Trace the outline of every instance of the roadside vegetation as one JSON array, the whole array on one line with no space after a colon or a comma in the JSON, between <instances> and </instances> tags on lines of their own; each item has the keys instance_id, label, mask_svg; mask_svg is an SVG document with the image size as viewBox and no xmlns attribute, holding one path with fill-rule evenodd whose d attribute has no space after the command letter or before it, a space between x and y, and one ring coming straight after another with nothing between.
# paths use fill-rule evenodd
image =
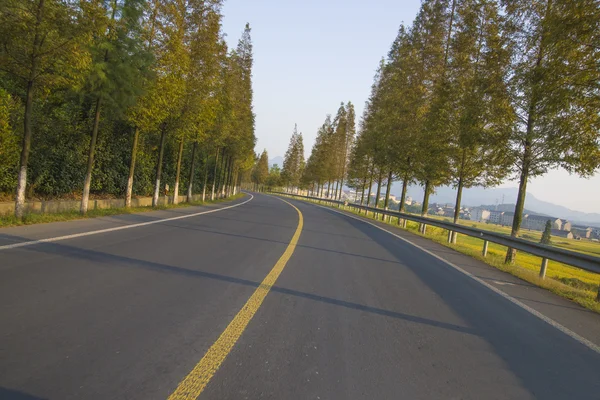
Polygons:
<instances>
[{"instance_id":1,"label":"roadside vegetation","mask_svg":"<svg viewBox=\"0 0 600 400\"><path fill-rule=\"evenodd\" d=\"M3 0L0 4L0 198L15 199L15 224L62 218L58 216L27 215L26 201L32 199L52 200L76 197L80 202L80 214L117 212L88 210L89 198L125 198L129 208L133 196L151 196L157 209L159 196L187 195L188 200L197 192L205 199L227 197L237 192L243 175L248 174L255 160L255 143L252 82L253 54L250 25L240 26L241 36L235 48L228 48L222 28L222 0L126 0Z\"/></svg>"},{"instance_id":2,"label":"roadside vegetation","mask_svg":"<svg viewBox=\"0 0 600 400\"><path fill-rule=\"evenodd\" d=\"M18 218L11 214L0 216L0 228L45 223L66 221L126 214L130 214L147 212L159 210L164 210L212 204L235 200L244 197L244 193L238 193L229 197L211 200L188 202L173 204L153 206L137 207L126 207L99 209L90 209L85 215L76 210L56 213L26 213L22 218Z\"/></svg>"}]
</instances>

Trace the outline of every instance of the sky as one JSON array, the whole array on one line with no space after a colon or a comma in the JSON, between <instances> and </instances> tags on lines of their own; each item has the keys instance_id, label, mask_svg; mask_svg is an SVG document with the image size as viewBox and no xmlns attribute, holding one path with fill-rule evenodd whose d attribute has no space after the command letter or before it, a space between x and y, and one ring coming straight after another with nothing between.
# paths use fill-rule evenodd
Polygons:
<instances>
[{"instance_id":1,"label":"sky","mask_svg":"<svg viewBox=\"0 0 600 400\"><path fill-rule=\"evenodd\" d=\"M284 155L295 123L304 137L305 157L309 155L318 129L328 114L335 114L341 102L351 101L356 107L357 125L370 91L376 69L381 58L385 57L401 23L411 24L418 10L421 0L306 0L302 1L284 0L225 0L223 26L230 47L235 47L247 21L251 25L254 55L253 84L256 120L257 152L266 149L270 158ZM528 185L528 192L543 200L585 212L600 212L600 173L589 179L584 179L556 169L542 177L534 178ZM517 187L517 181L506 181L502 187Z\"/></svg>"}]
</instances>

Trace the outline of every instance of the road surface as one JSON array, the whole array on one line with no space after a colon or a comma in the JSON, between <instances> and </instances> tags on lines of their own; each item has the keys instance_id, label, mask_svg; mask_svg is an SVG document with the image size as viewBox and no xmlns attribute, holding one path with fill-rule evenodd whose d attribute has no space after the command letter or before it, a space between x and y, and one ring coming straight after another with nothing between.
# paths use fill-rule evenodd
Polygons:
<instances>
[{"instance_id":1,"label":"road surface","mask_svg":"<svg viewBox=\"0 0 600 400\"><path fill-rule=\"evenodd\" d=\"M401 239L371 224L312 204L255 194L232 203L0 230L0 399L236 399L600 399L600 316L444 247L402 231L387 227ZM501 289L503 296L481 283Z\"/></svg>"}]
</instances>

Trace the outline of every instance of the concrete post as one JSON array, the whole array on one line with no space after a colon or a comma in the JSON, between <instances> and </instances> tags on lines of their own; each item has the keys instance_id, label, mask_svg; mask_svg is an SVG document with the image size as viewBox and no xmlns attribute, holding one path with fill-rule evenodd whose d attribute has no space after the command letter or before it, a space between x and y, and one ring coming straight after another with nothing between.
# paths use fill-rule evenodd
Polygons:
<instances>
[{"instance_id":1,"label":"concrete post","mask_svg":"<svg viewBox=\"0 0 600 400\"><path fill-rule=\"evenodd\" d=\"M542 261L539 276L542 279L546 278L545 277L546 272L548 263L548 259L546 258L542 258Z\"/></svg>"},{"instance_id":2,"label":"concrete post","mask_svg":"<svg viewBox=\"0 0 600 400\"><path fill-rule=\"evenodd\" d=\"M486 240L484 240L482 252L482 256L485 258L487 255L489 242Z\"/></svg>"}]
</instances>

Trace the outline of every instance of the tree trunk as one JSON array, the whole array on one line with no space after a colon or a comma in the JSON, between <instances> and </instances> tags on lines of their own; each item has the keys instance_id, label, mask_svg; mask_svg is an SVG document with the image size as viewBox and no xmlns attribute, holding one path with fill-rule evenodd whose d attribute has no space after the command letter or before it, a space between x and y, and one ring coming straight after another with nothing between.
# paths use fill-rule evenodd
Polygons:
<instances>
[{"instance_id":1,"label":"tree trunk","mask_svg":"<svg viewBox=\"0 0 600 400\"><path fill-rule=\"evenodd\" d=\"M386 195L384 203L384 209L386 210L388 209L390 193L393 175L391 169L388 174L388 180L386 190ZM385 215L382 215L382 220L384 220Z\"/></svg>"},{"instance_id":2,"label":"tree trunk","mask_svg":"<svg viewBox=\"0 0 600 400\"><path fill-rule=\"evenodd\" d=\"M366 206L369 207L370 203L370 199L372 191L372 187L374 172L374 166L372 166L371 172L370 176L369 181L368 191L367 202Z\"/></svg>"},{"instance_id":3,"label":"tree trunk","mask_svg":"<svg viewBox=\"0 0 600 400\"><path fill-rule=\"evenodd\" d=\"M381 187L383 176L383 175L382 171L380 171L378 176L377 185L376 197L374 201L374 207L377 208L378 208L379 204L379 200L381 192Z\"/></svg>"},{"instance_id":4,"label":"tree trunk","mask_svg":"<svg viewBox=\"0 0 600 400\"><path fill-rule=\"evenodd\" d=\"M184 146L184 141L183 137L180 141L180 145L179 145L177 162L176 167L176 173L175 182L173 190L173 204L178 204L179 200L179 194L178 196L179 190L180 175L181 167L181 163Z\"/></svg>"},{"instance_id":5,"label":"tree trunk","mask_svg":"<svg viewBox=\"0 0 600 400\"><path fill-rule=\"evenodd\" d=\"M134 132L133 142L132 146L131 155L130 165L128 179L126 190L125 207L127 208L131 207L132 192L134 179L135 165L136 161L137 151L139 136L139 129L136 125Z\"/></svg>"},{"instance_id":6,"label":"tree trunk","mask_svg":"<svg viewBox=\"0 0 600 400\"><path fill-rule=\"evenodd\" d=\"M189 180L186 200L188 203L192 203L193 191L193 187L195 163L195 157L197 146L197 142L196 140L193 144L192 152L191 157L191 162L189 176Z\"/></svg>"},{"instance_id":7,"label":"tree trunk","mask_svg":"<svg viewBox=\"0 0 600 400\"><path fill-rule=\"evenodd\" d=\"M229 168L231 156L228 153L227 158L223 157L222 173L221 190L221 198L225 197L226 193L227 181L229 172Z\"/></svg>"},{"instance_id":8,"label":"tree trunk","mask_svg":"<svg viewBox=\"0 0 600 400\"><path fill-rule=\"evenodd\" d=\"M339 181L336 181L336 183L334 195L334 199L337 200L338 198Z\"/></svg>"},{"instance_id":9,"label":"tree trunk","mask_svg":"<svg viewBox=\"0 0 600 400\"><path fill-rule=\"evenodd\" d=\"M427 215L428 211L430 193L431 191L430 182L427 180L425 184L424 196L423 201L421 215L423 217ZM424 234L426 233L426 224L421 224L420 229L421 233Z\"/></svg>"},{"instance_id":10,"label":"tree trunk","mask_svg":"<svg viewBox=\"0 0 600 400\"><path fill-rule=\"evenodd\" d=\"M202 193L202 202L205 202L206 190L207 185L208 181L208 163L209 159L208 152L205 157L204 170L203 186Z\"/></svg>"},{"instance_id":11,"label":"tree trunk","mask_svg":"<svg viewBox=\"0 0 600 400\"><path fill-rule=\"evenodd\" d=\"M31 125L31 116L33 108L33 98L34 84L33 80L28 81L24 118L24 133L20 158L20 164L15 203L15 216L20 219L24 216L25 202L25 197L27 181L27 172L28 160L30 151L32 130Z\"/></svg>"},{"instance_id":12,"label":"tree trunk","mask_svg":"<svg viewBox=\"0 0 600 400\"><path fill-rule=\"evenodd\" d=\"M364 198L366 187L367 179L366 175L363 180L361 196L360 205L362 206L364 203Z\"/></svg>"},{"instance_id":13,"label":"tree trunk","mask_svg":"<svg viewBox=\"0 0 600 400\"><path fill-rule=\"evenodd\" d=\"M25 197L27 182L27 176L28 160L31 146L32 126L31 117L33 110L34 82L37 72L38 51L41 45L42 40L40 37L39 27L43 23L45 0L40 0L38 4L36 15L35 32L31 57L32 64L28 82L27 81L26 101L24 113L24 130L17 183L15 203L15 217L20 219L24 216L25 202Z\"/></svg>"},{"instance_id":14,"label":"tree trunk","mask_svg":"<svg viewBox=\"0 0 600 400\"><path fill-rule=\"evenodd\" d=\"M215 159L215 164L213 172L213 182L211 192L211 201L214 201L215 193L215 189L217 178L217 171L219 156L219 152L221 151L217 147Z\"/></svg>"},{"instance_id":15,"label":"tree trunk","mask_svg":"<svg viewBox=\"0 0 600 400\"><path fill-rule=\"evenodd\" d=\"M101 106L101 99L99 96L96 103L95 115L91 139L89 149L87 166L85 178L84 183L83 194L81 202L80 210L81 214L85 214L88 209L88 204L91 182L91 176L93 167L96 143L97 139L99 125Z\"/></svg>"},{"instance_id":16,"label":"tree trunk","mask_svg":"<svg viewBox=\"0 0 600 400\"><path fill-rule=\"evenodd\" d=\"M221 159L220 166L218 167L216 191L217 197L221 191L221 187L223 178L223 169L225 158L225 151L224 147L221 151Z\"/></svg>"},{"instance_id":17,"label":"tree trunk","mask_svg":"<svg viewBox=\"0 0 600 400\"><path fill-rule=\"evenodd\" d=\"M524 167L520 175L520 179L519 184L517 201L516 203L511 233L511 237L518 237L523 214L528 180L528 169ZM507 253L505 259L505 263L511 264L515 262L516 256L516 249L508 248Z\"/></svg>"},{"instance_id":18,"label":"tree trunk","mask_svg":"<svg viewBox=\"0 0 600 400\"><path fill-rule=\"evenodd\" d=\"M456 202L455 206L453 222L456 224L458 221L460 214L460 204L461 206L463 187L464 185L462 176L460 176L459 179L457 190ZM451 238L450 242L455 244L457 240L457 234L456 232L452 232L451 234Z\"/></svg>"},{"instance_id":19,"label":"tree trunk","mask_svg":"<svg viewBox=\"0 0 600 400\"><path fill-rule=\"evenodd\" d=\"M462 198L462 194L464 185L464 175L466 160L466 151L467 150L463 149L462 157L459 174L459 178L457 190L457 195L455 205L453 220L455 224L457 223L460 215L460 210ZM455 244L457 240L457 232L449 232L450 238L449 237L451 243Z\"/></svg>"},{"instance_id":20,"label":"tree trunk","mask_svg":"<svg viewBox=\"0 0 600 400\"><path fill-rule=\"evenodd\" d=\"M229 197L231 192L231 184L233 172L233 162L232 157L229 157L229 159L227 165L227 173L225 181L224 189L225 197Z\"/></svg>"},{"instance_id":21,"label":"tree trunk","mask_svg":"<svg viewBox=\"0 0 600 400\"><path fill-rule=\"evenodd\" d=\"M403 181L402 189L401 198L399 209L400 212L405 212L406 198L407 189L408 183L408 178L406 174Z\"/></svg>"},{"instance_id":22,"label":"tree trunk","mask_svg":"<svg viewBox=\"0 0 600 400\"><path fill-rule=\"evenodd\" d=\"M154 207L158 206L159 197L160 191L160 184L162 169L162 165L164 152L164 148L166 136L166 126L163 125L161 129L161 137L160 142L159 153L157 163L156 177L155 184L154 192L152 202L152 206Z\"/></svg>"}]
</instances>

